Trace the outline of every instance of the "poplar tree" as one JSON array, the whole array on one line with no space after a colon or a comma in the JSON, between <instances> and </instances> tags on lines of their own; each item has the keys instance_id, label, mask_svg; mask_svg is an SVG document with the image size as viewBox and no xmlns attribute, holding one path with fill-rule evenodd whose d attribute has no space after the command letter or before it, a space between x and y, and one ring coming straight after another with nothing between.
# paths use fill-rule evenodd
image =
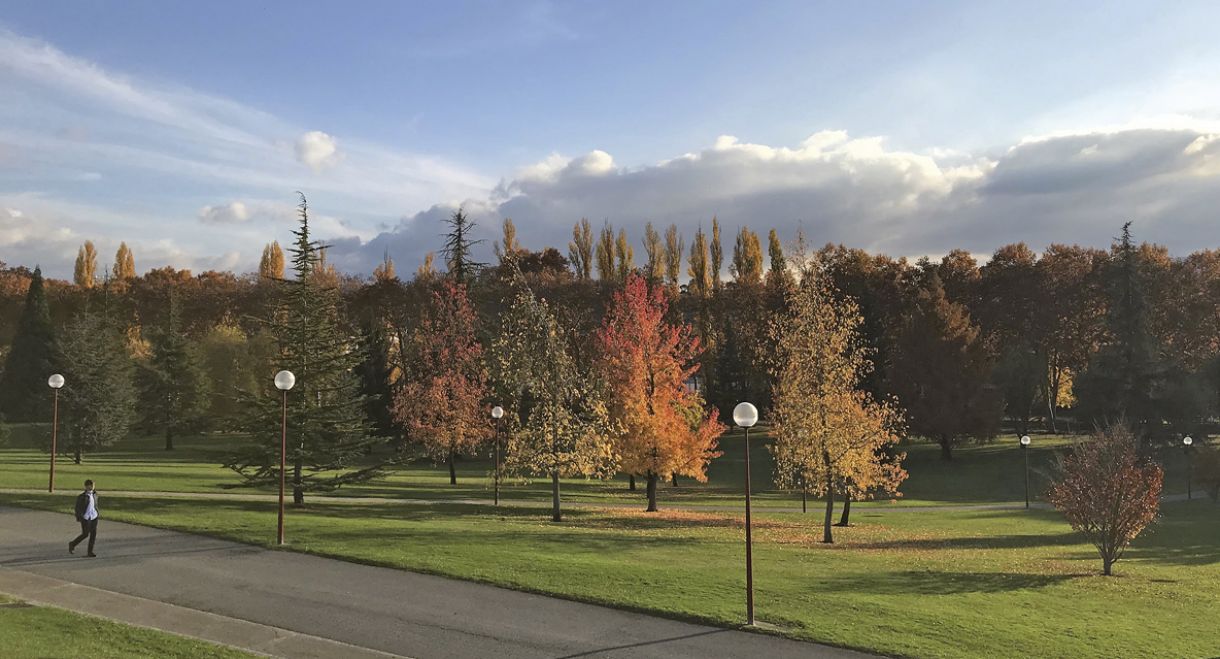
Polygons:
<instances>
[{"instance_id":1,"label":"poplar tree","mask_svg":"<svg viewBox=\"0 0 1220 659\"><path fill-rule=\"evenodd\" d=\"M91 241L86 241L79 250L75 263L74 272L74 283L78 286L85 289L93 288L97 282L96 274L97 258L96 249Z\"/></svg>"},{"instance_id":2,"label":"poplar tree","mask_svg":"<svg viewBox=\"0 0 1220 659\"><path fill-rule=\"evenodd\" d=\"M688 273L690 277L688 287L691 294L699 298L706 298L710 292L711 286L711 278L708 265L708 249L705 235L700 226L696 233L690 249Z\"/></svg>"},{"instance_id":3,"label":"poplar tree","mask_svg":"<svg viewBox=\"0 0 1220 659\"><path fill-rule=\"evenodd\" d=\"M645 267L645 276L651 285L658 285L664 282L665 276L665 250L661 235L656 230L650 221L645 226L645 236L643 242L647 259Z\"/></svg>"},{"instance_id":4,"label":"poplar tree","mask_svg":"<svg viewBox=\"0 0 1220 659\"><path fill-rule=\"evenodd\" d=\"M136 275L133 253L125 242L121 242L119 247L116 252L112 273L114 281L123 281L134 279Z\"/></svg>"},{"instance_id":5,"label":"poplar tree","mask_svg":"<svg viewBox=\"0 0 1220 659\"><path fill-rule=\"evenodd\" d=\"M792 284L794 280L783 251L783 247L776 230L772 228L769 233L769 251L770 268L767 275L767 283L774 289L782 289Z\"/></svg>"},{"instance_id":6,"label":"poplar tree","mask_svg":"<svg viewBox=\"0 0 1220 659\"><path fill-rule=\"evenodd\" d=\"M592 276L593 260L593 238L591 226L587 219L583 218L573 227L573 239L569 244L569 258L577 275L578 279L585 281L590 280Z\"/></svg>"},{"instance_id":7,"label":"poplar tree","mask_svg":"<svg viewBox=\"0 0 1220 659\"><path fill-rule=\"evenodd\" d=\"M46 416L47 378L61 366L54 327L51 322L44 281L40 269L36 267L29 285L22 314L0 378L0 411L10 422L41 421Z\"/></svg>"},{"instance_id":8,"label":"poplar tree","mask_svg":"<svg viewBox=\"0 0 1220 659\"><path fill-rule=\"evenodd\" d=\"M603 283L612 283L616 278L614 232L608 222L603 224L596 247L596 261L598 277Z\"/></svg>"},{"instance_id":9,"label":"poplar tree","mask_svg":"<svg viewBox=\"0 0 1220 659\"><path fill-rule=\"evenodd\" d=\"M381 473L380 465L361 466L361 462L381 440L371 435L356 370L365 359L359 344L341 325L339 292L315 275L321 262L320 245L311 238L306 198L302 194L299 209L299 228L294 231L295 243L290 250L294 279L277 281L277 301L265 329L277 345L275 360L264 367L261 389L242 393L247 413L245 428L254 437L254 447L229 458L225 465L242 475L250 485L270 485L279 481L281 414L281 393L273 387L272 377L279 369L287 369L296 375L296 385L288 394L288 481L292 488L294 505L303 505L305 492L330 491L349 483L367 480Z\"/></svg>"},{"instance_id":10,"label":"poplar tree","mask_svg":"<svg viewBox=\"0 0 1220 659\"><path fill-rule=\"evenodd\" d=\"M743 226L737 236L730 270L738 284L746 286L760 284L762 277L762 265L763 259L760 241L757 234Z\"/></svg>"},{"instance_id":11,"label":"poplar tree","mask_svg":"<svg viewBox=\"0 0 1220 659\"><path fill-rule=\"evenodd\" d=\"M712 223L712 229L710 247L710 258L712 285L713 291L719 291L722 286L722 280L721 273L723 266L723 251L721 239L720 225L716 216L713 216Z\"/></svg>"},{"instance_id":12,"label":"poplar tree","mask_svg":"<svg viewBox=\"0 0 1220 659\"><path fill-rule=\"evenodd\" d=\"M676 225L672 223L665 231L665 265L666 281L671 299L676 299L679 291L678 281L681 274L683 255L685 248L683 239Z\"/></svg>"},{"instance_id":13,"label":"poplar tree","mask_svg":"<svg viewBox=\"0 0 1220 659\"><path fill-rule=\"evenodd\" d=\"M627 238L625 230L620 228L615 243L616 281L620 283L625 282L630 274L634 271L634 252Z\"/></svg>"},{"instance_id":14,"label":"poplar tree","mask_svg":"<svg viewBox=\"0 0 1220 659\"><path fill-rule=\"evenodd\" d=\"M259 274L261 278L274 279L282 279L284 276L285 266L284 255L281 247L277 241L273 241L265 246L260 260L259 269Z\"/></svg>"},{"instance_id":15,"label":"poplar tree","mask_svg":"<svg viewBox=\"0 0 1220 659\"><path fill-rule=\"evenodd\" d=\"M502 239L493 244L493 251L498 261L502 264L524 251L516 237L516 228L511 218L504 218L502 222Z\"/></svg>"}]
</instances>

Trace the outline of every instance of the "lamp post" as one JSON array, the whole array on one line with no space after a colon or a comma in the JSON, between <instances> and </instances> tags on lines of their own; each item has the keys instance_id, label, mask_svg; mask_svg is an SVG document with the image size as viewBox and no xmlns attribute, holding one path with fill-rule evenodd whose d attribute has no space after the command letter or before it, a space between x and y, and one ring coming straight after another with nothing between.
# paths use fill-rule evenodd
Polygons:
<instances>
[{"instance_id":1,"label":"lamp post","mask_svg":"<svg viewBox=\"0 0 1220 659\"><path fill-rule=\"evenodd\" d=\"M494 505L498 506L499 498L500 468L499 446L502 429L502 418L504 414L503 408L499 406L494 406L491 411L491 415L496 423L496 432L494 444Z\"/></svg>"},{"instance_id":2,"label":"lamp post","mask_svg":"<svg viewBox=\"0 0 1220 659\"><path fill-rule=\"evenodd\" d=\"M1029 510L1030 504L1029 469L1029 447L1031 443L1031 439L1029 435L1022 435L1019 441L1024 457L1025 503L1025 508Z\"/></svg>"},{"instance_id":3,"label":"lamp post","mask_svg":"<svg viewBox=\"0 0 1220 659\"><path fill-rule=\"evenodd\" d=\"M274 376L274 384L282 393L282 412L280 468L277 534L277 545L284 545L284 517L285 507L284 503L286 462L286 425L287 393L295 386L295 377L293 373L287 370L282 370Z\"/></svg>"},{"instance_id":4,"label":"lamp post","mask_svg":"<svg viewBox=\"0 0 1220 659\"><path fill-rule=\"evenodd\" d=\"M64 377L60 374L54 374L49 377L48 382L49 387L53 390L53 417L48 492L53 494L54 490L55 463L57 448L58 390L63 387L65 383Z\"/></svg>"},{"instance_id":5,"label":"lamp post","mask_svg":"<svg viewBox=\"0 0 1220 659\"><path fill-rule=\"evenodd\" d=\"M1191 478L1192 466L1192 454L1191 449L1193 442L1193 438L1189 436L1183 437L1183 445L1186 456L1186 476L1188 500L1192 498Z\"/></svg>"},{"instance_id":6,"label":"lamp post","mask_svg":"<svg viewBox=\"0 0 1220 659\"><path fill-rule=\"evenodd\" d=\"M733 409L733 419L735 424L743 429L744 437L745 463L745 524L746 558L747 612L747 624L753 626L755 622L754 617L752 564L752 547L750 497L751 493L748 430L758 422L758 412L755 406L747 402L741 402Z\"/></svg>"}]
</instances>

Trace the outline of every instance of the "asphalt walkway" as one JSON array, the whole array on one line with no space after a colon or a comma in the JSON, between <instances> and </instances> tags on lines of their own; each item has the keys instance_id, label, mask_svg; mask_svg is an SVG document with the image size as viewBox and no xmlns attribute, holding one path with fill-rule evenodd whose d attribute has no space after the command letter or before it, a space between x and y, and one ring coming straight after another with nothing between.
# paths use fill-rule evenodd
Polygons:
<instances>
[{"instance_id":1,"label":"asphalt walkway","mask_svg":"<svg viewBox=\"0 0 1220 659\"><path fill-rule=\"evenodd\" d=\"M201 536L101 520L96 559L67 555L66 542L79 531L71 516L0 506L0 591L36 604L46 604L208 640L271 655L289 657L410 657L416 659L472 657L520 658L649 657L714 659L719 657L816 658L865 656L847 651L758 633L704 626L461 581L283 551L274 551Z\"/></svg>"}]
</instances>

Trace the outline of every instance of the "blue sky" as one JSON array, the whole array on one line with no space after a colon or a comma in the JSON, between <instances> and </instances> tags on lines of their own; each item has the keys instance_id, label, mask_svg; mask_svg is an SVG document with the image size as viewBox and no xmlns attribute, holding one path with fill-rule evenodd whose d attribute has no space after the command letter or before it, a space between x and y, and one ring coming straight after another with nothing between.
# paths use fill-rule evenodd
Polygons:
<instances>
[{"instance_id":1,"label":"blue sky","mask_svg":"<svg viewBox=\"0 0 1220 659\"><path fill-rule=\"evenodd\" d=\"M1182 252L1218 245L1214 233L1200 229L1216 218L1220 119L1220 5L1213 3L730 3L726 2L132 3L12 2L0 7L0 202L0 260L20 264L36 258L52 273L65 274L79 241L92 237L105 252L122 239L134 244L140 266L251 267L264 241L286 238L295 189L307 191L342 266L363 273L388 249L406 271L435 243L435 219L457 203L467 204L487 227L512 214L528 246L565 245L571 224L582 216L614 222L638 236L643 222L677 223L689 232L716 213L728 226L777 227L790 239L799 223L817 243L832 240L897 254L937 254L959 246L984 254L1010 240L1104 244L1123 220L1135 218L1137 233Z\"/></svg>"}]
</instances>

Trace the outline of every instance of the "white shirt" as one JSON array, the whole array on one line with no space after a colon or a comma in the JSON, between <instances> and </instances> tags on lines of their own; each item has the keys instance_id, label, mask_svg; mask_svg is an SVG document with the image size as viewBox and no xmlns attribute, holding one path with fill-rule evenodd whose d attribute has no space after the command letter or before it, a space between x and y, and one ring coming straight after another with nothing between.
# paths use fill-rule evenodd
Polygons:
<instances>
[{"instance_id":1,"label":"white shirt","mask_svg":"<svg viewBox=\"0 0 1220 659\"><path fill-rule=\"evenodd\" d=\"M86 493L88 498L87 508L84 514L84 519L90 521L98 518L99 516L96 504L96 493L92 491Z\"/></svg>"}]
</instances>

